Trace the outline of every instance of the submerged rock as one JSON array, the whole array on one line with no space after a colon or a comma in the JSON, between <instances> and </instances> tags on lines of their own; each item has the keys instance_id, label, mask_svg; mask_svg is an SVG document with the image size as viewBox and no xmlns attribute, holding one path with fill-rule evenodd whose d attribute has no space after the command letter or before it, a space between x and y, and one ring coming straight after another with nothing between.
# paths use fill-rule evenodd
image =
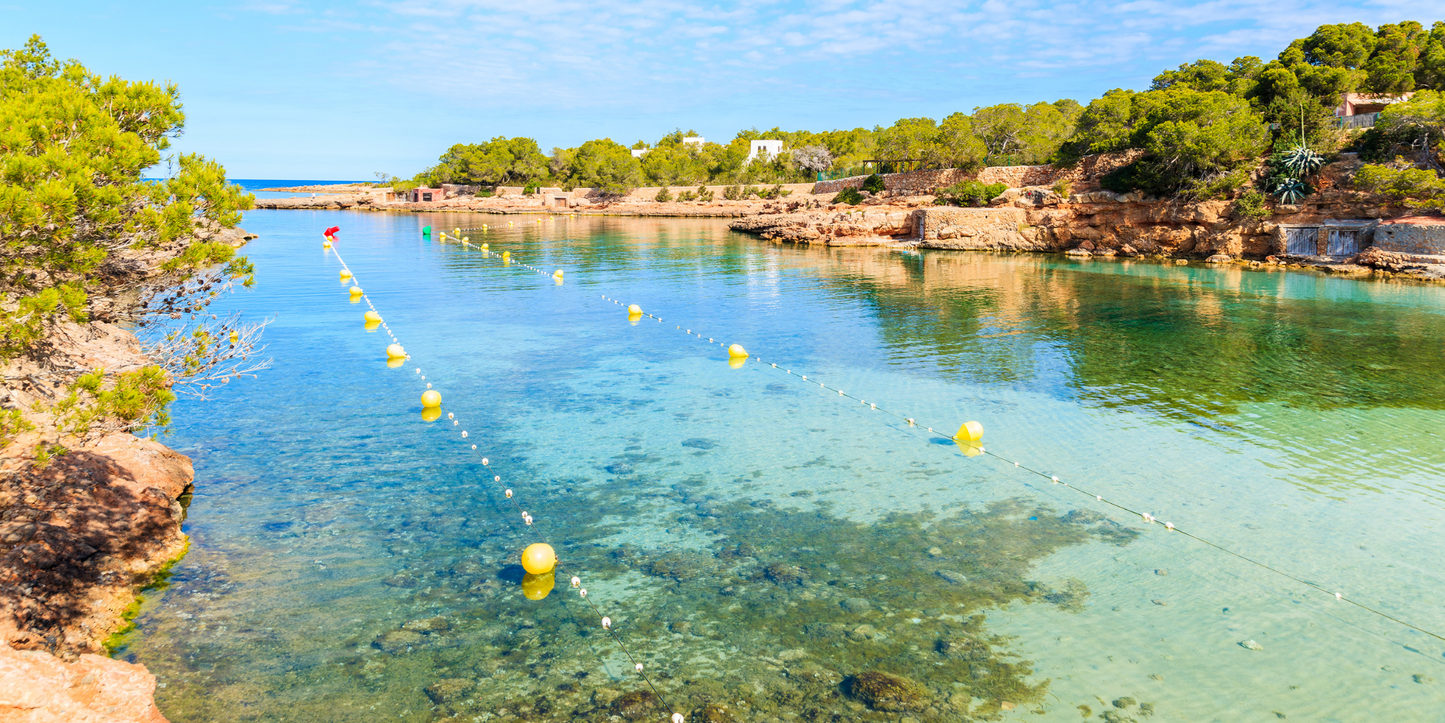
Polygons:
<instances>
[{"instance_id":1,"label":"submerged rock","mask_svg":"<svg viewBox=\"0 0 1445 723\"><path fill-rule=\"evenodd\" d=\"M734 723L735 719L725 705L715 704L708 704L693 710L688 720L697 723Z\"/></svg>"},{"instance_id":2,"label":"submerged rock","mask_svg":"<svg viewBox=\"0 0 1445 723\"><path fill-rule=\"evenodd\" d=\"M1084 509L1077 509L1069 512L1060 518L1064 523L1079 524L1090 524L1107 520L1106 515L1092 510Z\"/></svg>"},{"instance_id":3,"label":"submerged rock","mask_svg":"<svg viewBox=\"0 0 1445 723\"><path fill-rule=\"evenodd\" d=\"M441 680L425 688L426 695L436 704L441 704L461 699L467 696L476 685L473 681L461 678L451 678Z\"/></svg>"},{"instance_id":4,"label":"submerged rock","mask_svg":"<svg viewBox=\"0 0 1445 723\"><path fill-rule=\"evenodd\" d=\"M844 681L844 688L848 695L876 710L888 712L914 711L919 710L928 705L929 697L927 690L918 684L906 678L892 674L874 671L868 671L851 676Z\"/></svg>"},{"instance_id":5,"label":"submerged rock","mask_svg":"<svg viewBox=\"0 0 1445 723\"><path fill-rule=\"evenodd\" d=\"M800 584L803 580L803 570L797 566L778 563L770 565L764 571L766 577L771 581L779 585Z\"/></svg>"},{"instance_id":6,"label":"submerged rock","mask_svg":"<svg viewBox=\"0 0 1445 723\"><path fill-rule=\"evenodd\" d=\"M951 658L976 661L987 660L990 656L991 651L988 645L978 640L967 637L955 637L939 640L935 646L936 651L942 655Z\"/></svg>"},{"instance_id":7,"label":"submerged rock","mask_svg":"<svg viewBox=\"0 0 1445 723\"><path fill-rule=\"evenodd\" d=\"M1264 649L1262 645L1251 639L1239 642L1240 646L1249 650L1260 651Z\"/></svg>"},{"instance_id":8,"label":"submerged rock","mask_svg":"<svg viewBox=\"0 0 1445 723\"><path fill-rule=\"evenodd\" d=\"M382 634L373 642L373 646L389 654L393 654L421 644L425 639L423 634L408 630L394 630Z\"/></svg>"},{"instance_id":9,"label":"submerged rock","mask_svg":"<svg viewBox=\"0 0 1445 723\"><path fill-rule=\"evenodd\" d=\"M955 571L945 570L938 570L935 574L940 578L951 584L958 585L962 585L968 583L968 578L961 573Z\"/></svg>"},{"instance_id":10,"label":"submerged rock","mask_svg":"<svg viewBox=\"0 0 1445 723\"><path fill-rule=\"evenodd\" d=\"M871 611L871 604L867 599L854 597L843 600L840 604L843 609L851 613L859 614Z\"/></svg>"},{"instance_id":11,"label":"submerged rock","mask_svg":"<svg viewBox=\"0 0 1445 723\"><path fill-rule=\"evenodd\" d=\"M638 690L623 694L612 701L609 707L612 713L631 720L639 720L647 716L656 704L657 698L650 690Z\"/></svg>"},{"instance_id":12,"label":"submerged rock","mask_svg":"<svg viewBox=\"0 0 1445 723\"><path fill-rule=\"evenodd\" d=\"M449 629L450 625L447 619L441 616L436 617L416 620L405 623L402 627L403 630L427 633L439 631L445 631Z\"/></svg>"}]
</instances>

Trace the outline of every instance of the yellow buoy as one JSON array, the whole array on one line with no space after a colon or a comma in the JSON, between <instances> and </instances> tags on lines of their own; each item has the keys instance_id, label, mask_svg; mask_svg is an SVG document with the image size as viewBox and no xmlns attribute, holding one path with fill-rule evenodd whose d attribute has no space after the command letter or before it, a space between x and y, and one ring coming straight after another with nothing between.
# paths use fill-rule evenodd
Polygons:
<instances>
[{"instance_id":1,"label":"yellow buoy","mask_svg":"<svg viewBox=\"0 0 1445 723\"><path fill-rule=\"evenodd\" d=\"M983 427L978 421L967 421L961 427L953 439L972 442L980 440L984 431Z\"/></svg>"},{"instance_id":2,"label":"yellow buoy","mask_svg":"<svg viewBox=\"0 0 1445 723\"><path fill-rule=\"evenodd\" d=\"M510 257L510 252L508 251L503 251L501 256L505 259L509 259Z\"/></svg>"},{"instance_id":3,"label":"yellow buoy","mask_svg":"<svg viewBox=\"0 0 1445 723\"><path fill-rule=\"evenodd\" d=\"M447 238L447 236L445 232L441 232L439 235L439 239L443 241Z\"/></svg>"},{"instance_id":4,"label":"yellow buoy","mask_svg":"<svg viewBox=\"0 0 1445 723\"><path fill-rule=\"evenodd\" d=\"M340 277L343 281L352 277L352 273L346 269L342 269L340 272Z\"/></svg>"},{"instance_id":5,"label":"yellow buoy","mask_svg":"<svg viewBox=\"0 0 1445 723\"><path fill-rule=\"evenodd\" d=\"M389 368L398 368L405 364L407 360L405 357L389 357L386 364Z\"/></svg>"},{"instance_id":6,"label":"yellow buoy","mask_svg":"<svg viewBox=\"0 0 1445 723\"><path fill-rule=\"evenodd\" d=\"M728 353L731 358L747 358L749 355L745 348L738 344L734 343L728 347Z\"/></svg>"},{"instance_id":7,"label":"yellow buoy","mask_svg":"<svg viewBox=\"0 0 1445 723\"><path fill-rule=\"evenodd\" d=\"M640 315L643 313L641 307L636 304L630 304L627 309L629 315Z\"/></svg>"},{"instance_id":8,"label":"yellow buoy","mask_svg":"<svg viewBox=\"0 0 1445 723\"><path fill-rule=\"evenodd\" d=\"M373 310L368 310L364 315L364 319L368 322L374 322L379 323L383 320L378 313Z\"/></svg>"},{"instance_id":9,"label":"yellow buoy","mask_svg":"<svg viewBox=\"0 0 1445 723\"><path fill-rule=\"evenodd\" d=\"M742 368L746 363L748 359L745 355L740 357L730 357L728 361L729 366L735 369Z\"/></svg>"},{"instance_id":10,"label":"yellow buoy","mask_svg":"<svg viewBox=\"0 0 1445 723\"><path fill-rule=\"evenodd\" d=\"M389 358L406 358L406 353L401 345L393 343L386 348L386 353Z\"/></svg>"},{"instance_id":11,"label":"yellow buoy","mask_svg":"<svg viewBox=\"0 0 1445 723\"><path fill-rule=\"evenodd\" d=\"M550 545L543 543L534 543L525 548L521 556L521 564L527 572L537 576L552 572L556 563L556 553Z\"/></svg>"},{"instance_id":12,"label":"yellow buoy","mask_svg":"<svg viewBox=\"0 0 1445 723\"><path fill-rule=\"evenodd\" d=\"M454 229L454 234L459 235L461 231L459 227Z\"/></svg>"},{"instance_id":13,"label":"yellow buoy","mask_svg":"<svg viewBox=\"0 0 1445 723\"><path fill-rule=\"evenodd\" d=\"M538 601L546 598L555 587L555 577L553 573L540 574L525 574L521 585L524 596L530 600Z\"/></svg>"},{"instance_id":14,"label":"yellow buoy","mask_svg":"<svg viewBox=\"0 0 1445 723\"><path fill-rule=\"evenodd\" d=\"M509 221L508 224L508 226L513 226L514 224L514 222Z\"/></svg>"},{"instance_id":15,"label":"yellow buoy","mask_svg":"<svg viewBox=\"0 0 1445 723\"><path fill-rule=\"evenodd\" d=\"M421 400L424 408L438 408L441 404L441 395L435 390L429 389L421 395Z\"/></svg>"},{"instance_id":16,"label":"yellow buoy","mask_svg":"<svg viewBox=\"0 0 1445 723\"><path fill-rule=\"evenodd\" d=\"M351 296L360 296L363 294L363 290L359 287L354 285L350 287L349 292Z\"/></svg>"},{"instance_id":17,"label":"yellow buoy","mask_svg":"<svg viewBox=\"0 0 1445 723\"><path fill-rule=\"evenodd\" d=\"M232 344L239 342L239 335L237 331L232 331L229 336L229 339Z\"/></svg>"},{"instance_id":18,"label":"yellow buoy","mask_svg":"<svg viewBox=\"0 0 1445 723\"><path fill-rule=\"evenodd\" d=\"M423 421L430 422L438 420L441 415L441 411L439 407L430 407L428 408L423 408L421 415Z\"/></svg>"},{"instance_id":19,"label":"yellow buoy","mask_svg":"<svg viewBox=\"0 0 1445 723\"><path fill-rule=\"evenodd\" d=\"M484 250L488 250L490 245L484 242L480 247Z\"/></svg>"},{"instance_id":20,"label":"yellow buoy","mask_svg":"<svg viewBox=\"0 0 1445 723\"><path fill-rule=\"evenodd\" d=\"M329 240L323 242L323 247L324 249L328 249L332 248L332 244Z\"/></svg>"},{"instance_id":21,"label":"yellow buoy","mask_svg":"<svg viewBox=\"0 0 1445 723\"><path fill-rule=\"evenodd\" d=\"M556 277L562 277L564 274L563 270L559 269L557 269L556 271L555 269L553 276Z\"/></svg>"}]
</instances>

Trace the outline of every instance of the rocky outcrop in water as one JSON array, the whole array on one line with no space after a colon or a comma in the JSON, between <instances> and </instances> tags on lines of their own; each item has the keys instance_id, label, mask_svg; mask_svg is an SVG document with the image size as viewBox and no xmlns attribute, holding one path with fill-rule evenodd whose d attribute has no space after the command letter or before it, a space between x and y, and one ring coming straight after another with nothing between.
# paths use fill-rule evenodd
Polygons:
<instances>
[{"instance_id":1,"label":"rocky outcrop in water","mask_svg":"<svg viewBox=\"0 0 1445 723\"><path fill-rule=\"evenodd\" d=\"M153 702L156 680L143 665L134 665L87 653L70 664L48 654L35 651L18 651L0 643L0 720L13 723L165 723L165 719Z\"/></svg>"},{"instance_id":2,"label":"rocky outcrop in water","mask_svg":"<svg viewBox=\"0 0 1445 723\"><path fill-rule=\"evenodd\" d=\"M181 502L194 480L191 460L154 440L138 437L105 419L92 420L84 433L57 416L78 375L96 369L119 374L150 365L136 336L105 320L51 323L44 338L23 355L0 364L0 407L19 414L29 428L11 431L0 453L0 670L0 719L47 721L164 721L151 700L156 680L143 667L96 656L106 651L105 642L138 612L137 592L186 551L187 540L180 527L185 515ZM182 251L192 238L157 247L133 248L112 255L99 275L103 290L89 305L92 318L113 320L125 315L139 285L160 277L162 264ZM199 226L193 237L240 246L254 236L241 230ZM36 451L64 449L47 461Z\"/></svg>"}]
</instances>

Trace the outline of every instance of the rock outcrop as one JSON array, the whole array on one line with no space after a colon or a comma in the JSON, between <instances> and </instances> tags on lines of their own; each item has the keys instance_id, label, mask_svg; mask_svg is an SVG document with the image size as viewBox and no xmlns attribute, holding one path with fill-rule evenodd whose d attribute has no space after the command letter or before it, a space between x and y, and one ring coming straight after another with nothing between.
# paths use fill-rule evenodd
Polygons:
<instances>
[{"instance_id":1,"label":"rock outcrop","mask_svg":"<svg viewBox=\"0 0 1445 723\"><path fill-rule=\"evenodd\" d=\"M1193 201L1156 198L1137 192L1119 194L1095 188L1064 196L1047 187L1010 188L984 208L934 207L932 197L870 199L860 206L830 206L817 210L786 213L764 213L730 223L734 230L753 233L769 240L842 246L859 245L904 245L921 248L1061 252L1080 257L1154 255L1211 259L1215 264L1240 259L1264 259L1285 254L1288 227L1317 225L1334 220L1359 220L1363 229L1378 220L1408 215L1409 209L1351 189L1349 179L1359 163L1349 156L1326 167L1316 179L1319 190L1300 205L1275 205L1261 218L1253 217L1232 200Z\"/></svg>"},{"instance_id":2,"label":"rock outcrop","mask_svg":"<svg viewBox=\"0 0 1445 723\"><path fill-rule=\"evenodd\" d=\"M157 681L143 665L133 665L95 655L81 655L76 661L68 663L47 654L33 651L18 651L0 643L0 720L9 723L165 723L165 719L152 700Z\"/></svg>"},{"instance_id":3,"label":"rock outcrop","mask_svg":"<svg viewBox=\"0 0 1445 723\"><path fill-rule=\"evenodd\" d=\"M150 364L134 334L105 321L53 321L28 353L0 364L0 408L21 415L26 427L8 430L0 456L0 721L164 721L151 699L156 680L142 667L101 657L108 639L134 616L137 592L186 550L182 499L194 479L190 459L156 442L122 430L125 424L101 418L82 432L54 416L79 374L102 367L109 374L133 371ZM91 317L111 320L125 316L139 284L165 283L161 265L196 239L242 245L255 235L200 223L191 237L157 247L125 249L112 255L95 277L104 292L91 300ZM42 462L36 451L61 449L65 451Z\"/></svg>"}]
</instances>

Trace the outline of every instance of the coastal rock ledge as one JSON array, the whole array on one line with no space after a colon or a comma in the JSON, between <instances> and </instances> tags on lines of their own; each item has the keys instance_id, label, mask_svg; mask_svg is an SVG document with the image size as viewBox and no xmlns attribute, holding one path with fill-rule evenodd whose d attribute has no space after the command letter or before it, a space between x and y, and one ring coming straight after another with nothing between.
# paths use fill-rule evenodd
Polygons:
<instances>
[{"instance_id":1,"label":"coastal rock ledge","mask_svg":"<svg viewBox=\"0 0 1445 723\"><path fill-rule=\"evenodd\" d=\"M153 701L156 679L143 665L134 665L96 655L83 654L74 662L66 663L48 654L37 651L18 651L0 643L0 721L11 723L167 723Z\"/></svg>"}]
</instances>

